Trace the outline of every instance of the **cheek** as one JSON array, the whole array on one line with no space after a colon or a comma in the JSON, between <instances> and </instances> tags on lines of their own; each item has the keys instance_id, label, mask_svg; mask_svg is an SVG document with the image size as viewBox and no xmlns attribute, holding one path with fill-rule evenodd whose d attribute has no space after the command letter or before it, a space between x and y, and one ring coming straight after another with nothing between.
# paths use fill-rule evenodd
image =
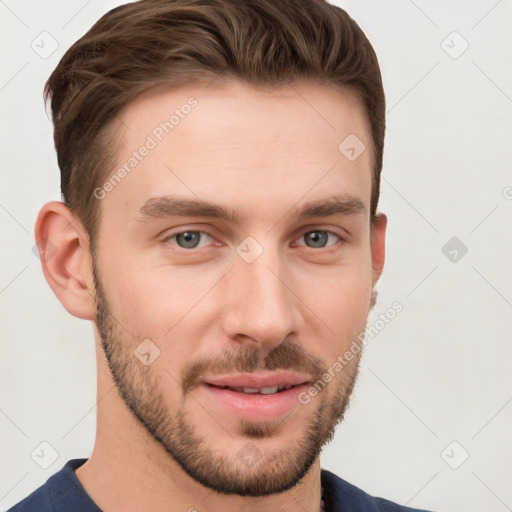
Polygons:
<instances>
[{"instance_id":1,"label":"cheek","mask_svg":"<svg viewBox=\"0 0 512 512\"><path fill-rule=\"evenodd\" d=\"M301 297L305 305L304 314L307 319L306 324L310 323L312 330L320 328L333 342L330 346L336 346L336 350L340 350L364 329L368 314L372 289L372 279L371 266L362 257L360 262L334 269L325 269L301 280ZM324 322L329 328L319 326L319 321Z\"/></svg>"},{"instance_id":2,"label":"cheek","mask_svg":"<svg viewBox=\"0 0 512 512\"><path fill-rule=\"evenodd\" d=\"M150 267L145 265L140 261L123 260L116 260L116 265L111 266L111 271L106 273L102 269L102 279L107 296L117 320L134 336L158 340L165 345L184 325L193 330L200 325L201 310L205 298L218 280L218 274L212 271L199 272L191 267L183 267L175 270L169 266Z\"/></svg>"}]
</instances>

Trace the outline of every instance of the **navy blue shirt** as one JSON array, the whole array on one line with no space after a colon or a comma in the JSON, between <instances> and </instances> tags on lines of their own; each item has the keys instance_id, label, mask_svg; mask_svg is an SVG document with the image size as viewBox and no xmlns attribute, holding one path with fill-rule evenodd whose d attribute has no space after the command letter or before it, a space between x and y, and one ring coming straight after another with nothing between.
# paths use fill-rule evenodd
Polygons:
<instances>
[{"instance_id":1,"label":"navy blue shirt","mask_svg":"<svg viewBox=\"0 0 512 512\"><path fill-rule=\"evenodd\" d=\"M103 512L88 495L75 474L75 470L85 463L87 459L74 459L67 462L65 466L31 494L9 510L8 512ZM325 504L326 512L427 512L402 506L381 498L375 498L326 470L321 470L321 480L324 491L323 497Z\"/></svg>"}]
</instances>

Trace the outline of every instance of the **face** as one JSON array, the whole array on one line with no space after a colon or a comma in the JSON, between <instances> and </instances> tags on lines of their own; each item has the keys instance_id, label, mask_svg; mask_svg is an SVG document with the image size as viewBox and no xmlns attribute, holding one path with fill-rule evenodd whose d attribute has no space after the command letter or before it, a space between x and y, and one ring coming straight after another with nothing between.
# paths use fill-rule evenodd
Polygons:
<instances>
[{"instance_id":1,"label":"face","mask_svg":"<svg viewBox=\"0 0 512 512\"><path fill-rule=\"evenodd\" d=\"M264 92L232 81L222 87L190 88L163 93L134 102L120 116L127 127L114 174L128 162L127 171L97 193L102 216L94 256L97 326L110 368L123 402L157 443L195 480L220 493L261 496L284 491L296 485L319 456L322 446L332 438L336 424L342 419L357 373L359 354L343 365L335 364L364 330L376 277L372 264L372 232L370 228L371 156L368 149L354 159L347 159L337 146L351 133L370 148L370 141L361 104L352 93L306 85Z\"/></svg>"}]
</instances>

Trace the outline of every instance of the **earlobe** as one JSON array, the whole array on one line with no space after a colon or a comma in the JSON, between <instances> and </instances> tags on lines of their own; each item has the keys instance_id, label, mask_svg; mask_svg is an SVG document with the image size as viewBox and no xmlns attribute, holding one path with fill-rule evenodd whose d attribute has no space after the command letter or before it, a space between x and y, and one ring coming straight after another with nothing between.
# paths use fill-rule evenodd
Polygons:
<instances>
[{"instance_id":1,"label":"earlobe","mask_svg":"<svg viewBox=\"0 0 512 512\"><path fill-rule=\"evenodd\" d=\"M93 293L92 265L87 234L80 222L67 206L61 202L54 201L46 204L40 209L35 228L35 236L44 275L48 283L59 300L67 311L76 317L88 320L95 320Z\"/></svg>"},{"instance_id":2,"label":"earlobe","mask_svg":"<svg viewBox=\"0 0 512 512\"><path fill-rule=\"evenodd\" d=\"M371 231L371 249L372 257L373 279L373 284L376 284L382 273L385 260L385 238L387 223L387 218L385 214L378 214L372 222Z\"/></svg>"}]
</instances>

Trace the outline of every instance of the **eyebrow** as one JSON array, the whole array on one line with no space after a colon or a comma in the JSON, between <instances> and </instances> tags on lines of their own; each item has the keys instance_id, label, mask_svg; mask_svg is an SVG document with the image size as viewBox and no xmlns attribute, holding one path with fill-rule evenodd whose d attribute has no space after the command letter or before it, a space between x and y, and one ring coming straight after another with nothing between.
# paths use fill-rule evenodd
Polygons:
<instances>
[{"instance_id":1,"label":"eyebrow","mask_svg":"<svg viewBox=\"0 0 512 512\"><path fill-rule=\"evenodd\" d=\"M195 199L187 199L177 196L162 196L148 199L138 212L137 220L144 221L155 219L159 219L177 216L216 218L227 221L236 222L240 221L240 216L237 210L231 210L218 205Z\"/></svg>"},{"instance_id":2,"label":"eyebrow","mask_svg":"<svg viewBox=\"0 0 512 512\"><path fill-rule=\"evenodd\" d=\"M235 223L241 221L244 217L238 209L229 209L222 206L197 199L187 199L177 196L162 196L148 199L136 215L136 220L143 222L158 219L163 219L174 216L214 218ZM364 203L359 197L352 194L342 194L328 197L324 199L308 202L302 205L291 208L285 216L289 216L299 219L304 219L340 215L344 216L367 213L367 208Z\"/></svg>"},{"instance_id":3,"label":"eyebrow","mask_svg":"<svg viewBox=\"0 0 512 512\"><path fill-rule=\"evenodd\" d=\"M299 207L293 207L288 214L299 219L331 216L336 215L346 215L365 214L367 209L363 201L357 196L350 194L334 196L329 198L306 203Z\"/></svg>"}]
</instances>

